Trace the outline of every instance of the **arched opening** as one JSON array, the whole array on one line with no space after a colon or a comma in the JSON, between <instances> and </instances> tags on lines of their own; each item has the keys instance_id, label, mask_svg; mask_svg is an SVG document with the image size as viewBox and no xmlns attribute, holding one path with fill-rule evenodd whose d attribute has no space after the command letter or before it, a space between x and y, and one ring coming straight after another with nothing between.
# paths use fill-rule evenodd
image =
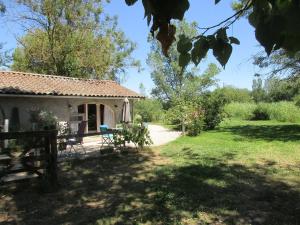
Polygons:
<instances>
[{"instance_id":1,"label":"arched opening","mask_svg":"<svg viewBox=\"0 0 300 225\"><path fill-rule=\"evenodd\" d=\"M87 125L86 132L92 133L93 132L99 132L99 126L104 124L109 125L107 126L111 128L115 127L116 123L115 118L115 114L113 110L108 105L102 104L82 104L77 106L77 110L78 114L81 119L79 120L85 120L88 122Z\"/></svg>"}]
</instances>

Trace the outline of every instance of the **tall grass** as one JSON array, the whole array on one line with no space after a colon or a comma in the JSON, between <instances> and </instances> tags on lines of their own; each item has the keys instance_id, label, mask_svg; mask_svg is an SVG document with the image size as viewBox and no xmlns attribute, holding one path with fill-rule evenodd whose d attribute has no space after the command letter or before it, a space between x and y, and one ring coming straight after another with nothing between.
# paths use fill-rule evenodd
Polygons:
<instances>
[{"instance_id":1,"label":"tall grass","mask_svg":"<svg viewBox=\"0 0 300 225\"><path fill-rule=\"evenodd\" d=\"M237 103L231 103L225 106L225 112L228 116L232 118L236 118L244 120L249 120L253 118L254 114L253 115L255 108L256 110L256 104L254 103L239 103L235 102Z\"/></svg>"},{"instance_id":2,"label":"tall grass","mask_svg":"<svg viewBox=\"0 0 300 225\"><path fill-rule=\"evenodd\" d=\"M234 118L245 120L252 120L267 119L274 120L282 122L300 122L300 108L296 106L293 102L278 102L274 103L261 103L257 104L253 103L231 103L226 106L225 111L229 117Z\"/></svg>"}]
</instances>

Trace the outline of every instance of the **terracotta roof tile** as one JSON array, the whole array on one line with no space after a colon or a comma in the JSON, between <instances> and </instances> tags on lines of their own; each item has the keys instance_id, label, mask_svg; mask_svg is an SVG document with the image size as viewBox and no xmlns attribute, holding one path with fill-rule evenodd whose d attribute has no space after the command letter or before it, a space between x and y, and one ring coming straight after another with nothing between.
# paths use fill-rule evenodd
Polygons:
<instances>
[{"instance_id":1,"label":"terracotta roof tile","mask_svg":"<svg viewBox=\"0 0 300 225\"><path fill-rule=\"evenodd\" d=\"M0 94L11 94L34 95L45 95L68 96L98 97L115 97L142 98L145 96L142 96L133 91L126 88L120 85L114 81L107 80L84 79L58 76L29 73L9 71L0 71Z\"/></svg>"}]
</instances>

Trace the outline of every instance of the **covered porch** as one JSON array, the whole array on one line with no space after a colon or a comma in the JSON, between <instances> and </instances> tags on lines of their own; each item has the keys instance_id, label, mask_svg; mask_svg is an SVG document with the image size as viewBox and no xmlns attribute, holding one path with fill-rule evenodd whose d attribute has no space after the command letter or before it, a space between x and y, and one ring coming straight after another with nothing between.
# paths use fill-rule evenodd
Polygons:
<instances>
[{"instance_id":1,"label":"covered porch","mask_svg":"<svg viewBox=\"0 0 300 225\"><path fill-rule=\"evenodd\" d=\"M68 121L70 125L72 132L76 132L78 129L78 125L83 121L87 121L85 129L85 133L91 133L100 132L100 125L106 125L110 128L115 128L117 124L121 123L123 106L124 102L124 98L120 99L109 99L111 100L106 99L92 100L88 99L84 101L77 101L69 102L70 113L70 117ZM134 99L129 99L130 102L131 120L133 120L133 111Z\"/></svg>"}]
</instances>

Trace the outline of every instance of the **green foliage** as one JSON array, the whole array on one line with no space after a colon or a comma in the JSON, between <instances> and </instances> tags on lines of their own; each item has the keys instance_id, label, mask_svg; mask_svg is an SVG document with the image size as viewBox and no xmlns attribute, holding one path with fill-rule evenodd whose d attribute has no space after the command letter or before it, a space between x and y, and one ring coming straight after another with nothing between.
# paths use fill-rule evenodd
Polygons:
<instances>
[{"instance_id":1,"label":"green foliage","mask_svg":"<svg viewBox=\"0 0 300 225\"><path fill-rule=\"evenodd\" d=\"M256 38L265 49L268 55L274 50L283 49L292 54L294 54L300 50L300 45L299 41L300 33L300 19L299 15L300 9L299 1L295 0L286 1L262 0L242 0L233 2L232 6L237 12L233 15L213 26L202 28L205 31L200 35L193 37L189 41L185 38L179 42L178 50L182 52L180 59L182 67L185 67L191 59L197 65L207 53L207 41L209 44L209 48L213 50L213 54L224 68L232 52L232 44L241 44L236 37L227 37L226 33L226 29L238 19L244 15L248 16L249 23L255 28L255 34ZM151 29L154 37L154 32L158 30L156 37L161 43L164 54L168 56L168 51L170 47L175 40L175 34L176 30L174 26L170 24L172 19L182 20L190 5L188 0L167 0L163 1L147 0L142 0L144 7L148 25L153 21ZM206 40L205 47L201 47L195 44L199 39ZM125 0L128 5L134 4L138 0ZM215 30L212 34L205 36L206 33L211 30ZM188 52L193 42L195 42L191 53ZM215 0L216 5L221 0Z\"/></svg>"},{"instance_id":2,"label":"green foliage","mask_svg":"<svg viewBox=\"0 0 300 225\"><path fill-rule=\"evenodd\" d=\"M261 78L259 76L258 78L253 80L252 89L252 97L253 99L256 103L259 102L265 101L267 97L265 96L267 95L263 85L263 82Z\"/></svg>"},{"instance_id":3,"label":"green foliage","mask_svg":"<svg viewBox=\"0 0 300 225\"><path fill-rule=\"evenodd\" d=\"M294 97L295 96L300 93L300 80L299 78L281 79L275 77L271 78L270 78L265 81L265 87L267 94L267 100L271 102L286 101L291 101Z\"/></svg>"},{"instance_id":4,"label":"green foliage","mask_svg":"<svg viewBox=\"0 0 300 225\"><path fill-rule=\"evenodd\" d=\"M283 101L284 102L268 103L261 103L257 104L249 103L231 103L225 106L225 111L230 117L235 118L246 120L259 119L267 119L274 120L282 122L300 122L300 110L293 102L289 102Z\"/></svg>"},{"instance_id":5,"label":"green foliage","mask_svg":"<svg viewBox=\"0 0 300 225\"><path fill-rule=\"evenodd\" d=\"M296 96L295 96L293 100L294 100L296 106L300 107L300 94Z\"/></svg>"},{"instance_id":6,"label":"green foliage","mask_svg":"<svg viewBox=\"0 0 300 225\"><path fill-rule=\"evenodd\" d=\"M199 70L195 66L191 65L182 67L181 66L186 63L185 59L191 57L186 55L181 54L177 51L177 47L182 53L191 47L185 43L186 38L190 38L197 34L197 23L188 23L185 21L181 22L176 24L177 30L177 34L176 36L177 42L173 43L169 50L169 57L165 57L162 53L158 42L151 38L149 40L151 44L151 51L148 55L147 63L151 69L151 77L156 87L152 91L152 95L160 100L164 103L166 108L170 107L170 103L173 99L177 99L179 96L186 95L190 98L203 92L215 83L214 76L220 72L219 68L214 64L210 64L203 74L199 74ZM179 46L176 43L182 42Z\"/></svg>"},{"instance_id":7,"label":"green foliage","mask_svg":"<svg viewBox=\"0 0 300 225\"><path fill-rule=\"evenodd\" d=\"M187 134L190 136L196 136L200 134L203 130L205 126L204 115L204 110L198 107L190 114L187 123Z\"/></svg>"},{"instance_id":8,"label":"green foliage","mask_svg":"<svg viewBox=\"0 0 300 225\"><path fill-rule=\"evenodd\" d=\"M104 17L102 1L96 0L91 0L85 1L81 0L71 1L60 0L58 1L42 0L35 1L23 0L18 2L26 8L21 16L22 21L25 25L29 20L30 27L23 37L19 40L20 44L14 53L12 69L18 70L59 75L79 77L104 79L123 80L117 76L124 75L124 70L129 67L138 67L139 63L130 56L136 46L134 43L127 39L123 32L117 29L117 18Z\"/></svg>"},{"instance_id":9,"label":"green foliage","mask_svg":"<svg viewBox=\"0 0 300 225\"><path fill-rule=\"evenodd\" d=\"M260 67L261 68L268 71L267 75L285 77L290 79L294 79L298 77L300 73L300 51L295 54L290 54L287 52L283 50L276 50L278 51L273 51L271 55L267 56L264 52L261 52L255 55L253 64Z\"/></svg>"},{"instance_id":10,"label":"green foliage","mask_svg":"<svg viewBox=\"0 0 300 225\"><path fill-rule=\"evenodd\" d=\"M56 129L57 127L58 118L51 112L39 109L33 109L29 111L30 116L29 121L33 124L35 125L34 130L43 130Z\"/></svg>"},{"instance_id":11,"label":"green foliage","mask_svg":"<svg viewBox=\"0 0 300 225\"><path fill-rule=\"evenodd\" d=\"M228 61L231 55L232 51L232 44L240 44L238 39L234 37L228 37L226 32L227 28L221 28L213 35L206 36L202 35L197 36L197 38L189 38L183 35L181 35L179 40L177 44L177 49L180 54L179 61L179 65L184 68L189 64L191 60L193 61L196 66L201 62L201 60L205 58L209 49L212 50L215 57L224 68Z\"/></svg>"},{"instance_id":12,"label":"green foliage","mask_svg":"<svg viewBox=\"0 0 300 225\"><path fill-rule=\"evenodd\" d=\"M252 101L251 94L251 92L247 89L242 89L231 86L226 86L222 88L216 88L214 92L218 94L222 94L226 100L226 101L231 102L242 102L240 103L250 102Z\"/></svg>"},{"instance_id":13,"label":"green foliage","mask_svg":"<svg viewBox=\"0 0 300 225\"><path fill-rule=\"evenodd\" d=\"M236 118L245 120L249 120L253 118L253 113L256 108L256 104L252 103L243 103L233 102L231 103L226 105L224 109L225 109L225 113L231 118Z\"/></svg>"},{"instance_id":14,"label":"green foliage","mask_svg":"<svg viewBox=\"0 0 300 225\"><path fill-rule=\"evenodd\" d=\"M299 122L300 120L300 111L298 107L293 104L293 102L288 102L282 101L284 102L272 103L269 106L269 115L271 120L274 120L282 122Z\"/></svg>"},{"instance_id":15,"label":"green foliage","mask_svg":"<svg viewBox=\"0 0 300 225\"><path fill-rule=\"evenodd\" d=\"M123 129L120 131L122 135L116 135L114 140L117 145L125 144L125 142L129 143L131 142L137 147L143 150L145 146L153 144L150 135L148 128L142 123L135 123L131 125L126 124L122 124Z\"/></svg>"},{"instance_id":16,"label":"green foliage","mask_svg":"<svg viewBox=\"0 0 300 225\"><path fill-rule=\"evenodd\" d=\"M181 125L182 132L185 132L187 127L190 126L191 128L193 121L194 123L193 119L199 119L197 118L201 116L201 108L197 108L197 104L194 102L189 101L185 101L181 99L178 99L172 103L172 107L166 112L166 119L169 124L177 125Z\"/></svg>"},{"instance_id":17,"label":"green foliage","mask_svg":"<svg viewBox=\"0 0 300 225\"><path fill-rule=\"evenodd\" d=\"M131 132L131 141L137 146L141 149L144 149L145 145L150 145L154 143L152 142L148 128L146 127L142 124L133 124Z\"/></svg>"},{"instance_id":18,"label":"green foliage","mask_svg":"<svg viewBox=\"0 0 300 225\"><path fill-rule=\"evenodd\" d=\"M151 99L147 98L148 99L141 100L135 103L134 106L134 113L141 116L143 122L156 122L161 120L164 114L164 110L163 110L161 102L155 99Z\"/></svg>"},{"instance_id":19,"label":"green foliage","mask_svg":"<svg viewBox=\"0 0 300 225\"><path fill-rule=\"evenodd\" d=\"M6 10L6 8L3 2L1 0L0 3L0 13L4 13Z\"/></svg>"},{"instance_id":20,"label":"green foliage","mask_svg":"<svg viewBox=\"0 0 300 225\"><path fill-rule=\"evenodd\" d=\"M226 98L223 94L213 93L209 93L211 94L204 95L201 102L201 105L204 110L204 125L205 123L204 129L209 130L213 129L220 124L225 115L224 112L224 107L227 102Z\"/></svg>"},{"instance_id":21,"label":"green foliage","mask_svg":"<svg viewBox=\"0 0 300 225\"><path fill-rule=\"evenodd\" d=\"M4 44L0 43L0 67L8 67L9 63L11 60L10 52L8 51L2 51L3 49L3 45Z\"/></svg>"},{"instance_id":22,"label":"green foliage","mask_svg":"<svg viewBox=\"0 0 300 225\"><path fill-rule=\"evenodd\" d=\"M270 120L270 118L269 105L265 103L258 103L254 111L253 112L253 117L250 119L255 120Z\"/></svg>"}]
</instances>

